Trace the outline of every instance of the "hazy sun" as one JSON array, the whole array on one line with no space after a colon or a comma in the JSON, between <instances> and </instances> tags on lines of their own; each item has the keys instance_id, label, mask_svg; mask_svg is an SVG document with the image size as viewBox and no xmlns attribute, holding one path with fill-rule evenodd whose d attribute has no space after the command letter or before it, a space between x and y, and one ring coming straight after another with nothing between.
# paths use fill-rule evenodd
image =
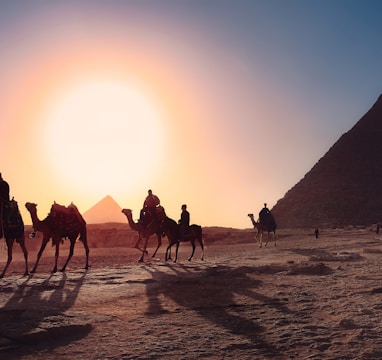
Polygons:
<instances>
[{"instance_id":1,"label":"hazy sun","mask_svg":"<svg viewBox=\"0 0 382 360\"><path fill-rule=\"evenodd\" d=\"M77 189L88 193L101 195L108 194L125 189L138 186L141 181L150 178L160 166L162 159L164 136L163 116L158 104L142 90L136 88L126 83L102 80L83 83L66 90L53 100L44 115L44 151L50 166L63 182Z\"/></svg>"}]
</instances>

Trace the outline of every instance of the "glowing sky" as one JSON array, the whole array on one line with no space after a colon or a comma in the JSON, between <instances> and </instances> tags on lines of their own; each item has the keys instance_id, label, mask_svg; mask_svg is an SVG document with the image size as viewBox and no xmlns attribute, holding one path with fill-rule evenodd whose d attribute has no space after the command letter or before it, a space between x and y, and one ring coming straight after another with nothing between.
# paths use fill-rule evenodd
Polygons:
<instances>
[{"instance_id":1,"label":"glowing sky","mask_svg":"<svg viewBox=\"0 0 382 360\"><path fill-rule=\"evenodd\" d=\"M28 201L38 203L39 217L46 217L53 200L65 205L73 201L83 213L105 196L110 195L123 207L133 209L136 218L149 188L158 195L169 216L178 220L182 203L188 204L192 222L207 226L250 227L249 212L257 213L266 201L270 208L297 182L302 178L344 132L348 131L373 104L382 91L382 2L366 0L255 0L125 1L111 0L19 1L0 0L0 171L11 186L11 195L19 202L25 223L31 223L23 205Z\"/></svg>"}]
</instances>

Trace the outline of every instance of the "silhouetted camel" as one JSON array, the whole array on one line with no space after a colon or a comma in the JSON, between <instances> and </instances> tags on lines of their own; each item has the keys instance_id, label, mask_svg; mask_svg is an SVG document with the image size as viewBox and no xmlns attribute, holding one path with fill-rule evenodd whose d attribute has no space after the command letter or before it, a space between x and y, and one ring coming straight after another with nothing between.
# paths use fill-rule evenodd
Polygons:
<instances>
[{"instance_id":1,"label":"silhouetted camel","mask_svg":"<svg viewBox=\"0 0 382 360\"><path fill-rule=\"evenodd\" d=\"M148 240L150 236L155 234L157 237L157 246L152 256L153 257L155 256L158 250L161 245L162 231L159 221L152 221L146 226L140 221L134 222L132 215L132 210L128 209L122 209L122 213L127 217L128 222L131 229L138 232L138 238L134 246L136 248L142 252L139 262L143 262L145 254L148 254L147 249ZM140 243L142 238L144 238L144 244L143 248L140 247Z\"/></svg>"},{"instance_id":2,"label":"silhouetted camel","mask_svg":"<svg viewBox=\"0 0 382 360\"><path fill-rule=\"evenodd\" d=\"M13 245L15 240L20 246L23 252L25 261L25 270L24 275L29 275L28 264L28 253L25 243L24 224L16 201L12 199L9 203L4 203L3 207L1 223L2 223L3 232L3 236L5 239L7 247L7 262L1 274L0 273L0 278L3 278L12 260Z\"/></svg>"},{"instance_id":3,"label":"silhouetted camel","mask_svg":"<svg viewBox=\"0 0 382 360\"><path fill-rule=\"evenodd\" d=\"M265 244L266 247L270 239L270 235L272 232L274 241L274 246L276 246L276 223L271 213L269 213L265 220L265 223L260 222L256 222L254 219L254 215L252 214L248 214L254 227L257 231L256 235L255 236L255 240L257 237L259 233L260 235L260 240L259 238L260 246L258 247L262 247L262 243L263 233L265 232L269 233L268 234L267 240Z\"/></svg>"},{"instance_id":4,"label":"silhouetted camel","mask_svg":"<svg viewBox=\"0 0 382 360\"><path fill-rule=\"evenodd\" d=\"M194 224L189 227L189 232L186 233L183 240L180 240L179 227L177 223L172 219L166 216L165 216L163 220L163 231L168 238L169 244L166 249L166 253L165 260L171 259L170 254L172 245L176 245L176 250L174 262L178 261L177 260L178 252L180 242L190 241L192 246L192 251L191 255L187 261L191 261L193 257L195 250L195 241L196 239L199 243L202 251L201 260L204 260L204 246L202 236L202 226Z\"/></svg>"},{"instance_id":5,"label":"silhouetted camel","mask_svg":"<svg viewBox=\"0 0 382 360\"><path fill-rule=\"evenodd\" d=\"M43 233L43 238L41 247L38 253L36 262L32 271L34 273L36 270L42 254L49 240L51 239L56 248L55 255L55 263L52 272L56 272L59 253L59 247L62 239L67 237L70 241L70 248L68 257L61 271L64 272L68 263L73 255L75 243L79 235L85 249L86 255L86 260L85 269L88 269L89 248L87 242L87 234L86 223L73 203L66 208L58 204L54 203L48 216L43 220L39 220L37 216L37 204L27 202L25 205L27 209L30 213L34 229Z\"/></svg>"}]
</instances>

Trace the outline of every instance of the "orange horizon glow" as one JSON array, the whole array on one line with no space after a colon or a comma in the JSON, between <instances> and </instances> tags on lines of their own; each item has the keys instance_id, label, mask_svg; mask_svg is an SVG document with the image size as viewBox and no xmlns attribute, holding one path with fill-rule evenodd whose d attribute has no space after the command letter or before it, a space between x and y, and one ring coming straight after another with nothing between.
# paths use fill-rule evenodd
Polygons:
<instances>
[{"instance_id":1,"label":"orange horizon glow","mask_svg":"<svg viewBox=\"0 0 382 360\"><path fill-rule=\"evenodd\" d=\"M11 181L11 190L22 186L29 193L27 201L41 203L39 210L43 215L48 212L53 200L66 205L73 201L81 207L84 212L105 195L110 194L120 203L125 193L134 192L129 197L137 210L148 187L166 188L168 184L161 184L162 171L176 176L177 169L167 163L177 164L186 161L192 165L192 158L179 158L177 152L168 153L166 162L162 158L160 147L165 147L171 142L177 149L193 147L193 152L197 152L201 142L206 141L201 124L193 120L202 118L203 106L207 106L206 101L197 97L198 90L192 77L185 81L180 82L176 65L156 53L155 57L140 46L136 51L124 50L116 43L108 41L103 51L99 52L99 45L104 40L99 38L95 44L71 46L70 52L65 45L58 46L53 53L48 51L39 55L36 59L25 59L24 73L19 73L13 78L12 87L7 102L10 110L7 117L14 120L6 130L16 139L20 128L27 135L25 144L9 144L19 152L16 156L26 163L35 163L33 167L37 173L28 174L28 185L15 173L17 181ZM75 152L94 147L93 153L97 153L97 145L89 141L85 126L91 126L91 121L87 118L88 125L78 126L79 133L73 134L67 133L56 123L56 131L52 127L52 115L58 106L79 89L87 87L87 91L91 93L91 87L100 87L103 82L107 88L118 87L125 91L129 89L145 99L146 107L150 106L158 112L156 121L161 123L150 126L158 126L157 133L158 139L148 139L139 124L119 127L117 131L131 131L135 138L131 147L128 140L118 148L114 146L115 152L106 153L109 147L105 146L105 160L115 158L115 164L111 175L107 170L109 164L100 162L99 155L92 159L89 152L88 162L78 163L71 170L71 165L77 161ZM139 162L149 162L149 167L153 168L151 173L143 173L139 169ZM194 175L193 164L189 172L184 173L192 183ZM91 114L91 104L85 104L82 110L87 115ZM191 122L195 125L182 130L183 124ZM74 160L64 166L66 155ZM60 119L64 122L79 121L79 119ZM202 156L210 151L204 145ZM178 190L174 195L179 198L182 196ZM201 167L197 165L194 170L203 171ZM75 122L68 128L76 129ZM33 181L36 175L41 182ZM112 94L110 100L119 94ZM67 150L75 147L73 153ZM25 210L21 205L21 210L25 215ZM25 148L32 149L25 153ZM171 195L164 199L171 200ZM73 113L79 109L72 109Z\"/></svg>"},{"instance_id":2,"label":"orange horizon glow","mask_svg":"<svg viewBox=\"0 0 382 360\"><path fill-rule=\"evenodd\" d=\"M74 202L83 213L109 194L121 207L132 208L137 217L149 187L159 197L169 216L177 220L183 203L187 203L192 222L204 226L253 227L246 214L259 212L265 201L270 209L304 175L347 128L346 117L355 110L345 112L349 100L336 105L335 96L321 85L323 69L316 68L316 58L308 55L310 36L300 36L300 27L293 37L279 22L282 13L266 2L169 2L165 1L139 2L69 0L64 2L4 2L0 7L0 39L5 53L0 59L0 134L1 172L10 185L11 193L19 203L25 223L31 223L24 202L37 202L40 219L45 217L54 201L63 205ZM342 126L335 132L328 128L333 126L342 115ZM284 5L281 1L279 5L286 11L303 5ZM294 42L300 40L305 45L298 52ZM290 16L298 20L298 12L289 12Z\"/></svg>"}]
</instances>

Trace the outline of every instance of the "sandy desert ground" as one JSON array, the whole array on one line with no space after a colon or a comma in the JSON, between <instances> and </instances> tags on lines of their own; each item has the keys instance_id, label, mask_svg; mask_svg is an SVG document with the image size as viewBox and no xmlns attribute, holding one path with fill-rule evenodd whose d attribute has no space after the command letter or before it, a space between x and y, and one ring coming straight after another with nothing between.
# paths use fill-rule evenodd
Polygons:
<instances>
[{"instance_id":1,"label":"sandy desert ground","mask_svg":"<svg viewBox=\"0 0 382 360\"><path fill-rule=\"evenodd\" d=\"M52 249L47 249L36 274L24 278L22 256L18 251L5 278L0 280L0 359L249 359L382 359L382 239L368 227L321 231L320 237L316 240L311 231L285 230L279 232L277 247L270 242L266 248L260 248L253 241L243 240L237 235L232 239L208 241L204 261L200 261L200 248L196 249L195 259L191 262L186 261L190 251L190 244L181 244L178 263L164 262L164 244L155 258L148 257L144 263L138 263L139 252L129 247L99 248L91 249L90 270L84 271L84 253L80 243L76 245L76 252L65 273L49 273L53 265ZM64 261L68 249L65 244L61 252L60 263ZM3 247L0 253L0 266L4 265L5 255ZM34 264L36 253L31 250L29 263ZM153 251L154 242L148 250Z\"/></svg>"}]
</instances>

